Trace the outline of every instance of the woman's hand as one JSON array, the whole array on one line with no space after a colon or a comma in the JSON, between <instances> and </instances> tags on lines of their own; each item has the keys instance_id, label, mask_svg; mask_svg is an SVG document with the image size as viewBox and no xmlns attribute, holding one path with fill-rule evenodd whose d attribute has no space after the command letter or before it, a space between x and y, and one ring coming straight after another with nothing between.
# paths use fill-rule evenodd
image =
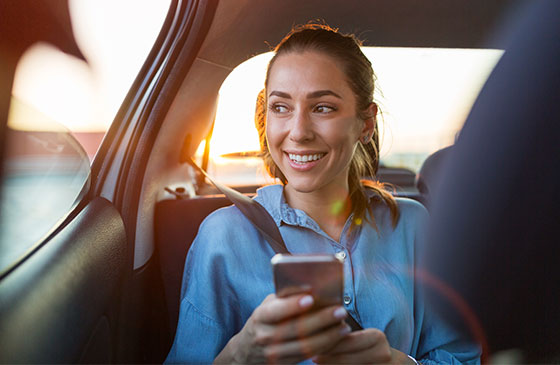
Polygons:
<instances>
[{"instance_id":1,"label":"woman's hand","mask_svg":"<svg viewBox=\"0 0 560 365\"><path fill-rule=\"evenodd\" d=\"M335 306L328 307L315 311L309 311L313 304L313 298L309 295L300 294L280 299L271 293L254 311L241 331L231 339L215 360L215 363L266 363L299 362L321 353L325 353L350 332L350 328L343 321L347 314L343 307Z\"/></svg>"},{"instance_id":2,"label":"woman's hand","mask_svg":"<svg viewBox=\"0 0 560 365\"><path fill-rule=\"evenodd\" d=\"M313 361L319 364L329 363L330 364L414 364L414 362L405 354L395 349L391 348L384 333L376 329L365 329L348 334L347 336L327 352L313 358Z\"/></svg>"}]
</instances>

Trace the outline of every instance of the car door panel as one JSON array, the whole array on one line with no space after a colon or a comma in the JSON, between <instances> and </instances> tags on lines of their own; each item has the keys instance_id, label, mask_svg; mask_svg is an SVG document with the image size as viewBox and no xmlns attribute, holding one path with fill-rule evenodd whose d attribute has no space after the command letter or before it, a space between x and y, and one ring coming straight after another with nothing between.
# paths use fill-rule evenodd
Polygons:
<instances>
[{"instance_id":1,"label":"car door panel","mask_svg":"<svg viewBox=\"0 0 560 365\"><path fill-rule=\"evenodd\" d=\"M126 237L123 222L119 213L108 201L102 198L95 198L65 227L33 255L7 275L0 283L0 319L0 362L5 363L23 362L28 363L44 363L105 362L112 358L112 343L116 326L113 322L124 271L126 247Z\"/></svg>"}]
</instances>

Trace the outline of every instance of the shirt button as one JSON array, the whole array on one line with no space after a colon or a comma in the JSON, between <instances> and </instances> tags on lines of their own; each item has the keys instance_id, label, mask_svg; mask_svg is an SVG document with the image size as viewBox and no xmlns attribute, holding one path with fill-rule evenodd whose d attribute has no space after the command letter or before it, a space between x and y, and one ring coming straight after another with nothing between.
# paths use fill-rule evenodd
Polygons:
<instances>
[{"instance_id":1,"label":"shirt button","mask_svg":"<svg viewBox=\"0 0 560 365\"><path fill-rule=\"evenodd\" d=\"M352 299L349 295L344 295L343 300L343 301L345 305L349 305L351 303Z\"/></svg>"},{"instance_id":2,"label":"shirt button","mask_svg":"<svg viewBox=\"0 0 560 365\"><path fill-rule=\"evenodd\" d=\"M345 261L344 260L346 257L346 253L344 251L340 251L335 254L335 257L341 261Z\"/></svg>"}]
</instances>

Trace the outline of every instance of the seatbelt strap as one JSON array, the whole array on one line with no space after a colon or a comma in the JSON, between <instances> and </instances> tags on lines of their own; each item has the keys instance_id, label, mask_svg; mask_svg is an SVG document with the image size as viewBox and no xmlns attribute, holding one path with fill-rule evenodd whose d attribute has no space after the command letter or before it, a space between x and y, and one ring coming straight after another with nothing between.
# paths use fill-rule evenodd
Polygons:
<instances>
[{"instance_id":1,"label":"seatbelt strap","mask_svg":"<svg viewBox=\"0 0 560 365\"><path fill-rule=\"evenodd\" d=\"M261 204L231 188L215 181L201 168L197 165L195 161L191 159L189 164L204 176L220 191L242 212L264 237L276 253L291 254L287 248L275 221L265 208ZM361 325L349 314L345 321L351 328L354 331L363 329Z\"/></svg>"},{"instance_id":2,"label":"seatbelt strap","mask_svg":"<svg viewBox=\"0 0 560 365\"><path fill-rule=\"evenodd\" d=\"M266 209L258 202L242 194L237 191L215 181L201 168L195 162L191 160L191 164L196 170L202 174L219 190L242 212L264 237L276 253L290 254L277 227L275 222Z\"/></svg>"}]
</instances>

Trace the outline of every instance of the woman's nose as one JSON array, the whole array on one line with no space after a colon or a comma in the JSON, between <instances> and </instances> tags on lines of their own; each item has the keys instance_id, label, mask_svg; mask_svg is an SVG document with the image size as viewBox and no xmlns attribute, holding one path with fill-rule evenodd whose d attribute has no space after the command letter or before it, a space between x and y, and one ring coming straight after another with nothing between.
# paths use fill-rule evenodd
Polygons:
<instances>
[{"instance_id":1,"label":"woman's nose","mask_svg":"<svg viewBox=\"0 0 560 365\"><path fill-rule=\"evenodd\" d=\"M303 142L308 141L313 139L314 135L312 122L310 117L308 113L303 110L299 110L294 114L290 128L290 132L289 136L292 141L297 142Z\"/></svg>"}]
</instances>

